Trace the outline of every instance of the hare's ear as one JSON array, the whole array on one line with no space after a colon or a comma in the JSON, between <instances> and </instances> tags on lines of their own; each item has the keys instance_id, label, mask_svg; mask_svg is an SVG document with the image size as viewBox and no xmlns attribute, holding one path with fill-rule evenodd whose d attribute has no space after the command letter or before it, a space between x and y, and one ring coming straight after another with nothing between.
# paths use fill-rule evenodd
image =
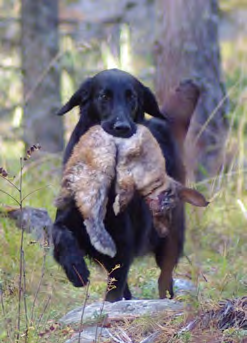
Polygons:
<instances>
[{"instance_id":1,"label":"hare's ear","mask_svg":"<svg viewBox=\"0 0 247 343\"><path fill-rule=\"evenodd\" d=\"M194 189L186 187L180 184L176 187L178 187L177 191L179 199L184 202L190 203L191 205L199 207L206 207L209 203L201 193Z\"/></svg>"},{"instance_id":2,"label":"hare's ear","mask_svg":"<svg viewBox=\"0 0 247 343\"><path fill-rule=\"evenodd\" d=\"M56 114L60 116L63 115L68 112L73 108L80 105L82 106L86 104L90 97L91 91L92 78L88 78L85 82L82 83L78 90L74 93L70 99Z\"/></svg>"}]
</instances>

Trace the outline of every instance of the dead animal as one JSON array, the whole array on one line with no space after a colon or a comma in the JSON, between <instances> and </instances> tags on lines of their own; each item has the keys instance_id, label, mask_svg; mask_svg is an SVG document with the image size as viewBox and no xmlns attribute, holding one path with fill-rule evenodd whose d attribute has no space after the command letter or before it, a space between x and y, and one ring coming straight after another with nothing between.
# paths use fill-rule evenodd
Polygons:
<instances>
[{"instance_id":1,"label":"dead animal","mask_svg":"<svg viewBox=\"0 0 247 343\"><path fill-rule=\"evenodd\" d=\"M125 209L133 197L135 192L139 192L144 198L153 216L153 223L160 236L168 235L171 211L179 201L189 202L193 205L202 207L208 204L203 195L196 190L185 187L167 175L164 157L156 140L148 129L142 125L137 125L137 132L128 139L114 137L105 132L100 125L96 125L83 135L74 149L72 154L65 167L60 194L56 200L56 206L63 209L74 199L77 206L84 219L84 223L92 245L101 253L114 257L116 253L116 247L114 242L104 226L104 221L109 191L111 184L115 180L116 197L113 206L116 215Z\"/></svg>"},{"instance_id":2,"label":"dead animal","mask_svg":"<svg viewBox=\"0 0 247 343\"><path fill-rule=\"evenodd\" d=\"M116 247L114 242L104 227L103 221L105 216L108 196L108 191L115 175L116 159L116 145L113 137L104 131L101 127L98 125L93 127L83 135L77 145L74 147L72 155L66 164L63 174L61 191L55 202L56 208L65 208L71 201L74 197L76 205L83 217L85 226L91 242L95 249L109 256L114 257L116 253Z\"/></svg>"},{"instance_id":3,"label":"dead animal","mask_svg":"<svg viewBox=\"0 0 247 343\"><path fill-rule=\"evenodd\" d=\"M115 138L117 146L117 159L116 170L117 174L116 181L116 198L113 207L116 215L127 206L137 190L144 198L152 213L154 225L160 236L166 236L168 233L172 209L181 201L187 202L195 206L203 207L208 204L203 195L195 190L184 186L167 175L166 168L166 163L163 155L158 143L149 130L144 125L137 125L137 133L128 139L119 138Z\"/></svg>"}]
</instances>

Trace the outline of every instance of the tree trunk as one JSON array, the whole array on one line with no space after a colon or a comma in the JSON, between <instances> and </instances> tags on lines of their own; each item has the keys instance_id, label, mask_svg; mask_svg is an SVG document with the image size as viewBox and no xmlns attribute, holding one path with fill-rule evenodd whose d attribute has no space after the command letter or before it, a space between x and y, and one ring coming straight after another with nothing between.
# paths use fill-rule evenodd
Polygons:
<instances>
[{"instance_id":1,"label":"tree trunk","mask_svg":"<svg viewBox=\"0 0 247 343\"><path fill-rule=\"evenodd\" d=\"M63 150L63 124L60 118L54 115L60 106L60 72L57 64L57 60L59 48L58 23L58 0L22 0L22 9L21 13L22 21L22 57L23 79L24 107L24 140L28 146L39 142L45 151L54 152Z\"/></svg>"},{"instance_id":2,"label":"tree trunk","mask_svg":"<svg viewBox=\"0 0 247 343\"><path fill-rule=\"evenodd\" d=\"M160 103L164 104L170 91L179 84L182 79L194 79L200 84L201 94L190 128L185 145L185 162L190 178L196 173L198 178L215 175L222 164L222 156L227 128L227 121L225 117L227 106L225 99L225 89L222 82L218 36L218 7L217 0L157 0L157 19L159 30L159 37L155 49L157 71L156 76L156 90Z\"/></svg>"}]
</instances>

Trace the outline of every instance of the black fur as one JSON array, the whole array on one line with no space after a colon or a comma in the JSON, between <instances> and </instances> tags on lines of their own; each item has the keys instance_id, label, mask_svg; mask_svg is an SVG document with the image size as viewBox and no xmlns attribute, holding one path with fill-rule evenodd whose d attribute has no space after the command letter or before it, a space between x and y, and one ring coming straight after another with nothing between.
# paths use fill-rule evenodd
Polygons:
<instances>
[{"instance_id":1,"label":"black fur","mask_svg":"<svg viewBox=\"0 0 247 343\"><path fill-rule=\"evenodd\" d=\"M53 227L54 257L64 269L69 280L77 287L82 286L88 282L89 272L83 258L86 255L101 262L109 272L119 263L121 268L115 270L110 276L116 279L116 288L108 293L106 299L110 301L116 301L125 298L130 300L131 294L127 282L128 271L135 257L151 252L155 255L157 263L163 272L159 280L160 296L165 297L161 287L165 286L173 297L172 280L172 271L178 260L183 248L184 234L184 209L182 204L173 210L171 234L169 239L159 237L153 227L151 215L144 201L136 194L128 208L117 216L114 215L112 207L115 195L113 188L109 195L109 201L105 221L105 226L115 242L118 251L114 258L101 254L92 247L81 217L73 202L66 209L57 211L56 219ZM99 124L108 132L115 136L130 137L135 131L137 123L142 123L149 128L158 141L166 159L168 174L179 181L183 181L184 173L178 150L171 134L169 124L165 118L160 112L156 99L150 90L128 73L114 69L102 72L84 82L64 107L57 114L62 115L76 106L80 106L80 118L72 134L64 155L64 163L66 163L72 152L74 146L80 138L92 125ZM144 120L145 112L158 119Z\"/></svg>"}]
</instances>

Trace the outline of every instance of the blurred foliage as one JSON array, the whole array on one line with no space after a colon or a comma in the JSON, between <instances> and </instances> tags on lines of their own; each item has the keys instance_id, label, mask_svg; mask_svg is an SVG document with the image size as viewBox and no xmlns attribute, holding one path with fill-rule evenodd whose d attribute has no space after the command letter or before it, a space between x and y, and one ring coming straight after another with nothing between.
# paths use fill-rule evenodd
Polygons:
<instances>
[{"instance_id":1,"label":"blurred foliage","mask_svg":"<svg viewBox=\"0 0 247 343\"><path fill-rule=\"evenodd\" d=\"M239 198L247 208L246 154L247 88L247 38L237 38L233 41L221 41L222 64L225 75L226 86L231 100L229 115L229 134L225 151L225 168L215 179L207 180L198 186L212 202L204 212L187 207L187 222L188 226L185 253L176 270L175 276L190 279L196 284L198 290L194 300L195 306L202 307L209 302L217 303L220 299L246 295L247 280L246 253L246 218L238 203ZM31 342L64 342L71 329L58 327L50 329L64 313L83 303L86 290L76 289L69 284L63 272L53 259L50 250L37 243L32 244L33 237L25 233L24 244L26 267L28 313L30 314L44 265L44 275L35 309L33 326L30 330ZM18 21L0 21L0 36L4 37L0 55L0 149L0 164L13 175L18 175L19 160L24 146L19 138L21 133L17 120L21 115L22 96L21 83L21 64L18 44L20 35ZM116 56L106 42L95 39L89 42L78 42L64 23L61 27L61 38L60 45L62 53L59 61L61 69L61 93L63 102L67 99L86 76L101 69L111 66L125 67L124 51L130 47L128 27L122 26L122 54ZM3 296L7 317L0 316L0 342L9 342L6 336L6 319L10 330L15 328L17 305L18 266L20 234L13 221L0 217L0 244L1 250L0 273L0 292ZM25 171L23 188L25 193L49 185L46 191L37 192L27 200L26 205L46 208L53 219L55 215L53 200L59 188L61 156L41 155L41 162L29 161ZM146 257L136 261L130 272L130 287L136 297L154 298L158 296L156 282L159 272L152 257ZM88 303L103 299L106 287L106 275L100 269L88 261L92 274ZM152 60L149 55L130 60L128 67L141 73L145 82L152 85L151 78L154 68ZM13 0L0 0L0 9L1 17L18 17L20 10L20 2ZM239 6L247 7L246 0L233 1L221 0L223 10L232 10ZM65 120L67 139L77 119L77 114L75 110ZM14 205L8 197L1 194L0 205ZM0 189L7 189L12 194L13 190L8 188L4 180L0 179Z\"/></svg>"},{"instance_id":2,"label":"blurred foliage","mask_svg":"<svg viewBox=\"0 0 247 343\"><path fill-rule=\"evenodd\" d=\"M246 0L220 0L219 2L222 9L223 10L228 10L226 11L234 10L240 8L247 8L247 4Z\"/></svg>"},{"instance_id":3,"label":"blurred foliage","mask_svg":"<svg viewBox=\"0 0 247 343\"><path fill-rule=\"evenodd\" d=\"M61 21L59 28L60 30L60 38L61 58L59 59L62 78L61 93L62 91L62 99L67 99L69 95L81 82L87 76L107 67L117 67L129 70L140 76L148 84L152 87L152 82L154 67L151 54L140 55L136 58L130 54L133 47L131 45L131 28L124 24L119 27L119 23L109 25L100 31L100 25L95 23L87 23L84 27L80 27L75 16L75 22L73 23L73 18L68 18L72 21L69 25L66 21ZM22 78L20 52L20 11L21 1L11 0L8 1L0 0L0 37L3 44L0 50L0 76L2 81L0 85L0 119L1 123L0 132L5 138L11 138L17 134L21 135L21 131L13 127L13 122L17 123L23 103L22 96ZM246 0L221 0L220 4L223 11L233 10L239 8L247 7ZM80 32L83 33L83 30L89 31L89 41L80 38ZM62 2L69 6L80 2L79 0L67 1ZM108 33L108 38L102 34L104 30ZM118 42L120 45L120 49L115 49ZM68 123L66 123L68 130L70 130ZM228 84L233 81L227 80ZM70 86L66 86L69 82Z\"/></svg>"}]
</instances>

